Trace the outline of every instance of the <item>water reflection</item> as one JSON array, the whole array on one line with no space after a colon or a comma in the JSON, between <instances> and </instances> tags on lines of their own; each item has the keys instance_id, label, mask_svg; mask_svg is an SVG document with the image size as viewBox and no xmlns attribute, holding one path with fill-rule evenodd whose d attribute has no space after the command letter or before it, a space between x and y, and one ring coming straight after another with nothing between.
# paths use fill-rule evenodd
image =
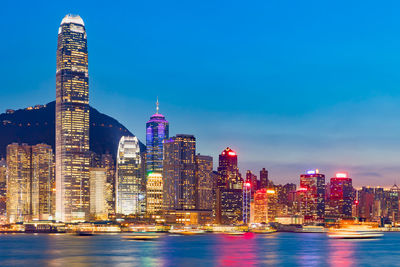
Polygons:
<instances>
[{"instance_id":1,"label":"water reflection","mask_svg":"<svg viewBox=\"0 0 400 267\"><path fill-rule=\"evenodd\" d=\"M257 257L257 253L260 248L257 245L255 238L255 234L251 233L247 233L240 236L234 236L223 234L219 235L217 241L215 245L214 250L217 255L217 259L216 261L218 266L255 266L258 262Z\"/></svg>"},{"instance_id":2,"label":"water reflection","mask_svg":"<svg viewBox=\"0 0 400 267\"><path fill-rule=\"evenodd\" d=\"M331 266L339 266L344 267L353 266L356 264L355 260L356 258L354 254L360 241L358 240L336 240L330 239L329 242L329 262Z\"/></svg>"}]
</instances>

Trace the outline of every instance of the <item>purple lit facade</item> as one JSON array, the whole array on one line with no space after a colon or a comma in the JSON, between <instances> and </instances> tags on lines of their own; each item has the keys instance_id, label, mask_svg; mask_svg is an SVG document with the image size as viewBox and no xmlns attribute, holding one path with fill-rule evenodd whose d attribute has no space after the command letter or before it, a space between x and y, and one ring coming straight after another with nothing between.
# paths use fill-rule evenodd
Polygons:
<instances>
[{"instance_id":1,"label":"purple lit facade","mask_svg":"<svg viewBox=\"0 0 400 267\"><path fill-rule=\"evenodd\" d=\"M158 106L157 111L150 119L146 124L146 170L147 174L153 172L162 173L163 167L163 140L169 137L169 124L163 115L158 113Z\"/></svg>"}]
</instances>

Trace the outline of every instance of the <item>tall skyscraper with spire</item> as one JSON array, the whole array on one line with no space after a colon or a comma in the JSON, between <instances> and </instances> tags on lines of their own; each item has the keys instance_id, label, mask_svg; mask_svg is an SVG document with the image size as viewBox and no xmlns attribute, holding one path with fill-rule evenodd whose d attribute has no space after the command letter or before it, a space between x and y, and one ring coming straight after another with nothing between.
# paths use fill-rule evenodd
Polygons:
<instances>
[{"instance_id":1,"label":"tall skyscraper with spire","mask_svg":"<svg viewBox=\"0 0 400 267\"><path fill-rule=\"evenodd\" d=\"M154 172L157 173L162 173L163 168L163 140L169 138L169 124L163 115L159 113L159 103L157 97L156 108L156 114L152 115L150 119L146 124L146 169L147 175Z\"/></svg>"},{"instance_id":2,"label":"tall skyscraper with spire","mask_svg":"<svg viewBox=\"0 0 400 267\"><path fill-rule=\"evenodd\" d=\"M146 188L147 214L156 214L162 211L163 205L163 179L162 175L163 169L163 140L169 137L169 124L163 115L159 113L159 102L157 97L156 108L156 112L146 124Z\"/></svg>"},{"instance_id":3,"label":"tall skyscraper with spire","mask_svg":"<svg viewBox=\"0 0 400 267\"><path fill-rule=\"evenodd\" d=\"M59 28L58 34L57 57L56 84L56 219L62 221L69 222L85 220L89 212L89 115L89 93L87 36L84 23L82 19L79 15L73 15L69 14L64 17Z\"/></svg>"}]
</instances>

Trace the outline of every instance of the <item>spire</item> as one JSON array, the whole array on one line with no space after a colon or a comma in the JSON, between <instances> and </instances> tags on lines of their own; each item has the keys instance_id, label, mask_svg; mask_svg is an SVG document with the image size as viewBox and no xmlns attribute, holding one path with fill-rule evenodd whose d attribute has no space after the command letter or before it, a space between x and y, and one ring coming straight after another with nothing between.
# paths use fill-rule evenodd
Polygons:
<instances>
[{"instance_id":1,"label":"spire","mask_svg":"<svg viewBox=\"0 0 400 267\"><path fill-rule=\"evenodd\" d=\"M156 114L159 114L159 104L158 97L157 95L156 109Z\"/></svg>"}]
</instances>

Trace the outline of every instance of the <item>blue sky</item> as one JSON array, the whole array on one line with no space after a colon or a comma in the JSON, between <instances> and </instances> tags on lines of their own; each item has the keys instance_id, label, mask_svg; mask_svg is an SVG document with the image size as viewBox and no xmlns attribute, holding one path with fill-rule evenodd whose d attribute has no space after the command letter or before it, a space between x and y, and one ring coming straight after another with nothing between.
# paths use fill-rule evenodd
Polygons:
<instances>
[{"instance_id":1,"label":"blue sky","mask_svg":"<svg viewBox=\"0 0 400 267\"><path fill-rule=\"evenodd\" d=\"M349 171L355 185L377 185L388 186L400 181L400 52L400 18L398 14L400 3L388 1L379 5L374 1L206 1L50 1L46 2L8 1L2 2L0 32L1 63L0 68L0 110L50 102L55 98L55 70L57 31L62 18L68 13L80 14L85 22L88 35L90 87L90 103L99 110L117 119L144 141L145 123L154 112L156 96L160 98L160 110L170 122L171 134L183 133L194 134L197 138L198 152L216 157L228 145L238 152L241 172L251 169L256 172L263 167L269 168L271 178L277 183L298 182L299 174L310 168L318 168L330 178L337 171Z\"/></svg>"}]
</instances>

